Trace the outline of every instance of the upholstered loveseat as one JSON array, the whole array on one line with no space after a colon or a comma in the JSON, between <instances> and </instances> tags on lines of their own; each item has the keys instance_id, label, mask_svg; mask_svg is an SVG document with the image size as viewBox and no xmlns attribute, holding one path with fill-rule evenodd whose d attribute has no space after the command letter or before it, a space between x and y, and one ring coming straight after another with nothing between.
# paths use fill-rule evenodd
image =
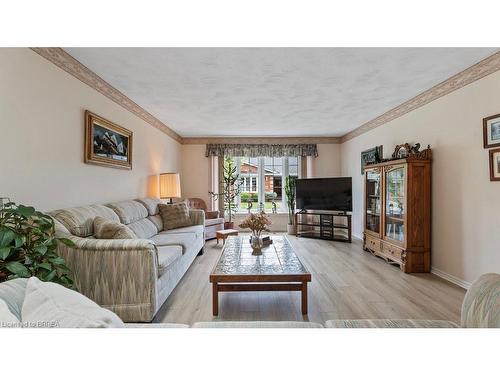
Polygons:
<instances>
[{"instance_id":1,"label":"upholstered loveseat","mask_svg":"<svg viewBox=\"0 0 500 375\"><path fill-rule=\"evenodd\" d=\"M202 253L204 244L204 213L200 210L189 210L191 225L186 227L164 230L158 206L162 201L154 198L143 198L102 205L93 205L57 210L49 213L56 221L57 236L70 238L76 245L75 249L60 245L58 250L72 272L77 290L101 306L114 312L125 322L147 322L151 321L198 254ZM124 224L135 233L138 239L95 239L93 226L94 220L98 216Z\"/></svg>"}]
</instances>

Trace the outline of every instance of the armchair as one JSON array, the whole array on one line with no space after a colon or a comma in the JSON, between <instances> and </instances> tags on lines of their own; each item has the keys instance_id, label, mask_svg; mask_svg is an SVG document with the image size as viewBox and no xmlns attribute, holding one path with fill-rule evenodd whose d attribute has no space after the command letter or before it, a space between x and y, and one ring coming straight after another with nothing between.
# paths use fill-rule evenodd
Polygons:
<instances>
[{"instance_id":1,"label":"armchair","mask_svg":"<svg viewBox=\"0 0 500 375\"><path fill-rule=\"evenodd\" d=\"M221 217L219 211L208 211L205 201L199 198L188 198L187 201L190 209L202 209L205 213L205 240L216 238L216 231L224 229L224 217Z\"/></svg>"}]
</instances>

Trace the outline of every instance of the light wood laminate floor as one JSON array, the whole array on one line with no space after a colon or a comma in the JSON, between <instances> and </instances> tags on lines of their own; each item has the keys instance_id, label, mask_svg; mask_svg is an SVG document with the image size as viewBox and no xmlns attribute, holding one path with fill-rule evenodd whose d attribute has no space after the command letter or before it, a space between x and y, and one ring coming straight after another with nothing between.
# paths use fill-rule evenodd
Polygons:
<instances>
[{"instance_id":1,"label":"light wood laminate floor","mask_svg":"<svg viewBox=\"0 0 500 375\"><path fill-rule=\"evenodd\" d=\"M397 268L362 250L362 243L356 239L352 244L288 236L296 253L312 275L312 281L309 285L309 312L307 316L302 316L300 310L300 292L258 292L220 293L219 316L212 316L210 273L216 262L222 249L222 244L216 245L215 240L208 241L205 246L205 254L196 258L188 271L158 313L154 321L190 324L199 321L224 320L304 320L322 323L330 319L380 319L384 318L401 319L405 318L450 320L459 323L460 317L460 309L465 290L446 281L432 274L405 274Z\"/></svg>"}]
</instances>

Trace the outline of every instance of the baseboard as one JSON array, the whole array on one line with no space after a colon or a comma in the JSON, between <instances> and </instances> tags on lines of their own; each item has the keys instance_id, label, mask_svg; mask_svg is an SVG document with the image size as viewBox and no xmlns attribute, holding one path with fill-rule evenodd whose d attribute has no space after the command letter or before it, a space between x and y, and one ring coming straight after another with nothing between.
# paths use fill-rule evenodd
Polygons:
<instances>
[{"instance_id":1,"label":"baseboard","mask_svg":"<svg viewBox=\"0 0 500 375\"><path fill-rule=\"evenodd\" d=\"M435 267L431 267L431 273L450 282L463 288L467 290L470 288L471 284L470 282L467 282L447 273L436 268Z\"/></svg>"}]
</instances>

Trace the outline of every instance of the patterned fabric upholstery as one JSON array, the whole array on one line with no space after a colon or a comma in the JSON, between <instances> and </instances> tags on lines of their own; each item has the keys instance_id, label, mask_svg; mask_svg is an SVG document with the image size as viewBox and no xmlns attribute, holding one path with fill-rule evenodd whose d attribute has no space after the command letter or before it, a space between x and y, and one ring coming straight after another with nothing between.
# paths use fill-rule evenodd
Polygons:
<instances>
[{"instance_id":1,"label":"patterned fabric upholstery","mask_svg":"<svg viewBox=\"0 0 500 375\"><path fill-rule=\"evenodd\" d=\"M158 233L158 229L154 224L149 218L144 218L129 224L126 226L133 231L138 238L142 238L146 239L150 238Z\"/></svg>"},{"instance_id":2,"label":"patterned fabric upholstery","mask_svg":"<svg viewBox=\"0 0 500 375\"><path fill-rule=\"evenodd\" d=\"M148 215L148 211L144 205L136 201L132 200L123 201L107 204L106 206L114 210L118 216L123 224L129 224L137 221L141 219L145 219Z\"/></svg>"},{"instance_id":3,"label":"patterned fabric upholstery","mask_svg":"<svg viewBox=\"0 0 500 375\"><path fill-rule=\"evenodd\" d=\"M164 204L162 200L158 198L140 198L135 201L139 202L144 205L144 206L147 210L149 215L152 216L157 215L159 214L159 210L158 205L160 204Z\"/></svg>"},{"instance_id":4,"label":"patterned fabric upholstery","mask_svg":"<svg viewBox=\"0 0 500 375\"><path fill-rule=\"evenodd\" d=\"M133 231L129 229L126 225L99 217L94 218L94 233L96 238L103 239L133 239L138 238Z\"/></svg>"},{"instance_id":5,"label":"patterned fabric upholstery","mask_svg":"<svg viewBox=\"0 0 500 375\"><path fill-rule=\"evenodd\" d=\"M183 247L174 245L172 246L157 246L158 251L159 267L159 272L158 270L160 276L164 274L168 267L181 257L183 253Z\"/></svg>"},{"instance_id":6,"label":"patterned fabric upholstery","mask_svg":"<svg viewBox=\"0 0 500 375\"><path fill-rule=\"evenodd\" d=\"M424 320L402 319L363 319L361 320L329 320L324 324L328 328L456 328L460 326L450 321L438 320Z\"/></svg>"},{"instance_id":7,"label":"patterned fabric upholstery","mask_svg":"<svg viewBox=\"0 0 500 375\"><path fill-rule=\"evenodd\" d=\"M471 285L464 298L461 313L461 327L468 328L472 327L477 328L500 328L500 274L489 273L483 275Z\"/></svg>"},{"instance_id":8,"label":"patterned fabric upholstery","mask_svg":"<svg viewBox=\"0 0 500 375\"><path fill-rule=\"evenodd\" d=\"M296 321L214 321L210 322L198 322L193 324L192 328L324 328L321 324L312 322Z\"/></svg>"},{"instance_id":9,"label":"patterned fabric upholstery","mask_svg":"<svg viewBox=\"0 0 500 375\"><path fill-rule=\"evenodd\" d=\"M163 222L161 217L158 213L158 215L150 216L149 215L147 219L149 220L154 224L157 229L158 233L159 232L163 231Z\"/></svg>"},{"instance_id":10,"label":"patterned fabric upholstery","mask_svg":"<svg viewBox=\"0 0 500 375\"><path fill-rule=\"evenodd\" d=\"M181 228L182 232L170 234L176 240L168 241L163 237L164 243L176 246L173 254L158 251L162 244L157 245L149 239L164 229L159 215L147 215L155 212L159 200L142 198L138 201L127 201L110 204L113 208L98 205L59 210L51 213L54 218L57 236L69 238L75 243L76 248L69 248L62 244L58 244L58 252L65 260L72 274L77 290L101 306L115 312L124 322L150 322L161 306L183 276L204 245L203 236L204 215L202 210L189 210L189 227ZM125 223L140 239L93 239L93 223L96 216ZM179 252L183 253L178 257Z\"/></svg>"},{"instance_id":11,"label":"patterned fabric upholstery","mask_svg":"<svg viewBox=\"0 0 500 375\"><path fill-rule=\"evenodd\" d=\"M224 218L220 216L218 211L208 211L205 201L199 198L188 198L186 201L191 209L200 209L204 211L205 217L205 228L206 226L205 235L205 240L211 239L216 237L216 231L224 229Z\"/></svg>"},{"instance_id":12,"label":"patterned fabric upholstery","mask_svg":"<svg viewBox=\"0 0 500 375\"><path fill-rule=\"evenodd\" d=\"M164 230L167 230L186 226L191 225L191 220L189 214L189 210L187 204L184 202L180 202L182 203L168 204L169 205L163 204L159 205L160 214L162 218Z\"/></svg>"},{"instance_id":13,"label":"patterned fabric upholstery","mask_svg":"<svg viewBox=\"0 0 500 375\"><path fill-rule=\"evenodd\" d=\"M114 221L119 221L118 215L110 208L100 205L91 205L85 206L58 210L48 213L63 224L73 235L83 237L93 236L94 232L93 223L95 217L99 216Z\"/></svg>"}]
</instances>

